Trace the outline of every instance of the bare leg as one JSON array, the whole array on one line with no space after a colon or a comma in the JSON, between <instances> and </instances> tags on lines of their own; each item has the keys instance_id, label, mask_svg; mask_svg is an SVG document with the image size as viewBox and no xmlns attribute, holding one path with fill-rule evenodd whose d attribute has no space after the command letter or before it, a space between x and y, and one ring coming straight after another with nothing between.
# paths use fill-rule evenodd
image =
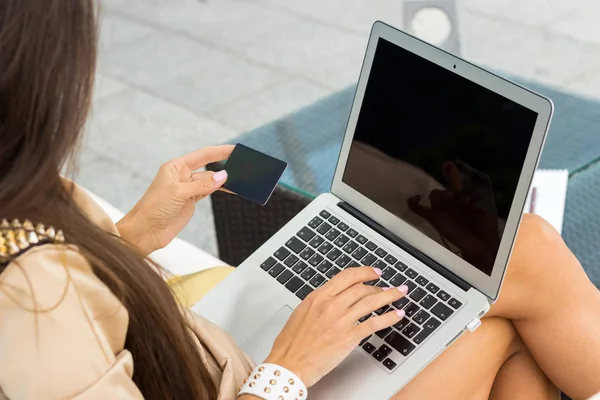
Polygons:
<instances>
[{"instance_id":1,"label":"bare leg","mask_svg":"<svg viewBox=\"0 0 600 400\"><path fill-rule=\"evenodd\" d=\"M509 385L517 385L523 381L516 377L516 371L527 372L526 381L535 382L542 393L552 393L550 383L544 375L574 399L587 398L600 390L600 294L587 277L578 262L552 227L537 216L525 215L499 300L492 308L480 329L473 334L466 334L453 345L396 395L395 399L417 399L424 398L455 399L488 398L491 394L499 398L512 398Z\"/></svg>"}]
</instances>

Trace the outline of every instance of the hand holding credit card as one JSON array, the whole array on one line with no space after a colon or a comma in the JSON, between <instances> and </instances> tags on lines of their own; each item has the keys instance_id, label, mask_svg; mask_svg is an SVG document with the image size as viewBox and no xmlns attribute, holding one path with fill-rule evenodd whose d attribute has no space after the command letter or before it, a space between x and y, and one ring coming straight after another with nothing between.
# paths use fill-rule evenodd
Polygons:
<instances>
[{"instance_id":1,"label":"hand holding credit card","mask_svg":"<svg viewBox=\"0 0 600 400\"><path fill-rule=\"evenodd\" d=\"M254 202L263 206L267 203L287 166L287 163L241 144L237 144L232 153L226 162L224 169L228 175L227 181L222 187L246 199Z\"/></svg>"}]
</instances>

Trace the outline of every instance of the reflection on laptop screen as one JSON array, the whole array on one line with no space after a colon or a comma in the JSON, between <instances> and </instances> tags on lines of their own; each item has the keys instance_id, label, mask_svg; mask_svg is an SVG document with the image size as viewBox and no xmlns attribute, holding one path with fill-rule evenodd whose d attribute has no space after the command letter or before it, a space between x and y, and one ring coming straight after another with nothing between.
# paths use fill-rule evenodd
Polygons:
<instances>
[{"instance_id":1,"label":"reflection on laptop screen","mask_svg":"<svg viewBox=\"0 0 600 400\"><path fill-rule=\"evenodd\" d=\"M506 220L508 216L537 118L537 113L383 39L379 40L342 181L411 225L445 248L461 257L486 274L491 274Z\"/></svg>"}]
</instances>

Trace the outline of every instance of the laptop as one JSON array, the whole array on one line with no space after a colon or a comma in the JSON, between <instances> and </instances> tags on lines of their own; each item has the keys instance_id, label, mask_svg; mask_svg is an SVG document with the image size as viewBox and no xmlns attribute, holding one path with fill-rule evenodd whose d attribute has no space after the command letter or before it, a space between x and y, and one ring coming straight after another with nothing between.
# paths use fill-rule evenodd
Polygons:
<instances>
[{"instance_id":1,"label":"laptop","mask_svg":"<svg viewBox=\"0 0 600 400\"><path fill-rule=\"evenodd\" d=\"M384 271L380 279L366 283L382 287L408 285L408 296L373 313L381 314L393 308L406 310L406 317L397 324L364 339L345 361L308 391L311 399L389 399L466 331L474 331L493 302L498 298L532 178L541 153L553 110L552 101L378 21L372 29L330 192L320 195L193 307L195 311L224 328L254 361L260 364L271 351L272 344L296 306L311 292L344 269L368 264Z\"/></svg>"}]
</instances>

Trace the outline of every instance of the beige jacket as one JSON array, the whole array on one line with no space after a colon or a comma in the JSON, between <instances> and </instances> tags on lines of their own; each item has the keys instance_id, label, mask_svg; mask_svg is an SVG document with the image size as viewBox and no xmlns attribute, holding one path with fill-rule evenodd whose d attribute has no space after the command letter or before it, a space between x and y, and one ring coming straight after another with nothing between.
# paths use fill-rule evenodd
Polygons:
<instances>
[{"instance_id":1,"label":"beige jacket","mask_svg":"<svg viewBox=\"0 0 600 400\"><path fill-rule=\"evenodd\" d=\"M124 346L128 323L128 312L106 286L95 276L89 264L73 246L46 244L27 251L5 269L0 276L0 400L59 399L141 399L142 395L132 380L135 361ZM227 334L215 325L197 315L187 313L191 333L195 338L219 391L219 399L236 399L237 390L254 366ZM117 228L99 206L80 189L76 189L74 196L78 203L101 228L118 235ZM170 371L165 371L166 380Z\"/></svg>"}]
</instances>

